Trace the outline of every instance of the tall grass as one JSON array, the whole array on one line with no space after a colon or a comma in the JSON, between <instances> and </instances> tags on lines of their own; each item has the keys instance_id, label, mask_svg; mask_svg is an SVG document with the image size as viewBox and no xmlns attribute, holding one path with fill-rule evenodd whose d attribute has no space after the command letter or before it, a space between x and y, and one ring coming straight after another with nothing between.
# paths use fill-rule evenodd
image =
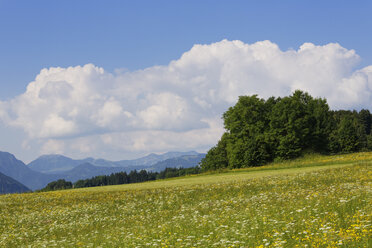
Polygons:
<instances>
[{"instance_id":1,"label":"tall grass","mask_svg":"<svg viewBox=\"0 0 372 248\"><path fill-rule=\"evenodd\" d=\"M174 247L333 247L371 247L371 228L372 198L371 194L372 174L370 163L365 162L336 168L319 170L308 168L304 174L298 169L287 169L287 173L277 173L281 170L246 172L235 172L220 174L189 177L151 183L40 193L5 195L0 197L0 247ZM346 161L344 157L328 163ZM322 157L325 161L331 157Z\"/></svg>"}]
</instances>

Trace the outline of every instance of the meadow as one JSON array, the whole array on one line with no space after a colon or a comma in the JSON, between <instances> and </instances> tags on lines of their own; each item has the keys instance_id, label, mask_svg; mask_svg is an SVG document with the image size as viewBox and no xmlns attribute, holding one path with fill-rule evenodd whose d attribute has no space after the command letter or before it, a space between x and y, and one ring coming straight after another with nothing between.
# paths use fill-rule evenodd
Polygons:
<instances>
[{"instance_id":1,"label":"meadow","mask_svg":"<svg viewBox=\"0 0 372 248\"><path fill-rule=\"evenodd\" d=\"M262 167L206 174L135 184L99 187L39 193L16 194L0 196L0 247L297 247L371 247L372 181L372 153L357 153L348 155L328 156L311 156L288 162L276 163Z\"/></svg>"}]
</instances>

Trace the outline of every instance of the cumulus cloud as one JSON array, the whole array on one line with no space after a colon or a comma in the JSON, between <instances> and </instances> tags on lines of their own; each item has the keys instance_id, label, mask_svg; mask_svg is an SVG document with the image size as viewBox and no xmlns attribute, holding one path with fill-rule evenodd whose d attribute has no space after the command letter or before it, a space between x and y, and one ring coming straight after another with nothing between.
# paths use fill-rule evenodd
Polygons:
<instances>
[{"instance_id":1,"label":"cumulus cloud","mask_svg":"<svg viewBox=\"0 0 372 248\"><path fill-rule=\"evenodd\" d=\"M41 153L44 154L53 154L51 153L59 154L63 154L65 151L65 146L63 141L58 140L54 140L50 139L52 140L48 140L42 145L41 149Z\"/></svg>"},{"instance_id":2,"label":"cumulus cloud","mask_svg":"<svg viewBox=\"0 0 372 248\"><path fill-rule=\"evenodd\" d=\"M372 66L356 70L360 58L353 50L349 50L336 43L319 46L309 43L304 44L296 50L281 50L274 42L264 41L249 44L239 41L223 41L206 45L195 45L178 59L164 66L156 66L133 72L118 70L114 73L110 73L101 68L91 64L66 68L55 68L43 69L29 85L24 93L8 101L0 102L0 118L6 125L22 128L28 135L29 139L43 140L44 147L57 151L75 148L88 154L103 148L127 151L162 151L180 149L207 148L215 143L223 131L220 116L228 107L233 105L240 95L257 94L261 97L288 95L297 88L306 91L312 95L327 98L332 108L370 108L372 97Z\"/></svg>"}]
</instances>

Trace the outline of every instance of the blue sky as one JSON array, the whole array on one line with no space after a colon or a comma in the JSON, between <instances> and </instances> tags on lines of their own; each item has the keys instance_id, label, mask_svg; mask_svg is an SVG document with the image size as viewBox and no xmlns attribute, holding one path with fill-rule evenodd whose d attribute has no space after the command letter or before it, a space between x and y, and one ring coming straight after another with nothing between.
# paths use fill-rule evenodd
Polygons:
<instances>
[{"instance_id":1,"label":"blue sky","mask_svg":"<svg viewBox=\"0 0 372 248\"><path fill-rule=\"evenodd\" d=\"M249 43L264 40L270 40L278 44L283 49L296 48L305 42L311 42L319 45L338 41L344 48L353 49L362 57L361 65L372 64L372 32L370 31L372 23L372 1L344 1L340 0L316 1L267 1L263 0L253 1L226 1L210 0L196 1L192 0L184 1L113 1L78 1L72 0L58 1L40 0L28 1L0 0L0 88L1 86L0 99L8 99L23 92L28 83L34 79L41 69L53 66L60 66L64 67L92 63L111 71L117 68L126 68L130 70L141 69L155 65L164 65L177 58L195 44L207 44L225 39L233 40L237 39Z\"/></svg>"},{"instance_id":2,"label":"blue sky","mask_svg":"<svg viewBox=\"0 0 372 248\"><path fill-rule=\"evenodd\" d=\"M60 153L77 158L90 156L111 159L123 159L141 156L151 152L165 152L171 150L189 150L206 151L215 144L223 131L220 115L229 107L233 105L240 94L258 94L262 97L285 95L298 88L320 97L326 97L333 109L345 108L350 109L370 108L372 100L372 31L372 1L263 1L220 1L216 0L158 1L61 1L39 0L30 1L0 0L0 138L0 150L12 152L25 161L29 161L44 153Z\"/></svg>"}]
</instances>

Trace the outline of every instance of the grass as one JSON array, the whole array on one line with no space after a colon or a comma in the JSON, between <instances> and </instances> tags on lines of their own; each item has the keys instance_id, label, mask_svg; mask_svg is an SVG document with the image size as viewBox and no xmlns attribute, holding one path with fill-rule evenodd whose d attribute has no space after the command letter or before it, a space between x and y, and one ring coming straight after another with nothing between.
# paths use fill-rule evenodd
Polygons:
<instances>
[{"instance_id":1,"label":"grass","mask_svg":"<svg viewBox=\"0 0 372 248\"><path fill-rule=\"evenodd\" d=\"M371 227L372 199L371 194L372 172L371 167L372 153L358 153L339 156L319 156L315 155L292 161L272 164L264 167L230 171L217 174L208 174L136 184L100 187L51 192L7 195L0 196L0 247L161 247L328 247L371 247Z\"/></svg>"}]
</instances>

